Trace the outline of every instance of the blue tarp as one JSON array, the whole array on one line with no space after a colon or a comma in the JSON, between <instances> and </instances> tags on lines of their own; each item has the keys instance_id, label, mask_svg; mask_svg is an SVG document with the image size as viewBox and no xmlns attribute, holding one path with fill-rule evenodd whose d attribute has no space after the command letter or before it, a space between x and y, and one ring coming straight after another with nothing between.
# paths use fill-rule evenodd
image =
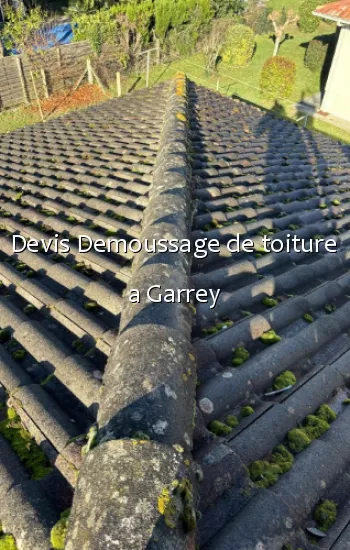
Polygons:
<instances>
[{"instance_id":1,"label":"blue tarp","mask_svg":"<svg viewBox=\"0 0 350 550\"><path fill-rule=\"evenodd\" d=\"M47 46L41 46L36 49L46 50L52 47L59 45L68 44L73 41L73 33L72 24L68 22L59 24L45 31L45 27L41 32L44 36L47 35ZM8 54L12 55L16 55L21 53L18 49L14 48L8 51Z\"/></svg>"},{"instance_id":2,"label":"blue tarp","mask_svg":"<svg viewBox=\"0 0 350 550\"><path fill-rule=\"evenodd\" d=\"M56 45L61 44L67 44L73 41L73 31L71 23L63 23L57 25L49 30L47 33L49 40L48 44L47 49Z\"/></svg>"}]
</instances>

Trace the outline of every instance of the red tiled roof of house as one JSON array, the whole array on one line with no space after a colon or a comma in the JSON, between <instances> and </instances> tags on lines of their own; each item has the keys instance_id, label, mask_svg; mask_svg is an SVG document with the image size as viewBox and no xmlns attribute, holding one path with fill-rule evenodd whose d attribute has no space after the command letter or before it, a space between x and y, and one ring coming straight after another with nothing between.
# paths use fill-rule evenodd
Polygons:
<instances>
[{"instance_id":1,"label":"red tiled roof of house","mask_svg":"<svg viewBox=\"0 0 350 550\"><path fill-rule=\"evenodd\" d=\"M329 19L332 19L337 21L350 22L350 0L342 0L335 2L320 6L313 12L315 15Z\"/></svg>"}]
</instances>

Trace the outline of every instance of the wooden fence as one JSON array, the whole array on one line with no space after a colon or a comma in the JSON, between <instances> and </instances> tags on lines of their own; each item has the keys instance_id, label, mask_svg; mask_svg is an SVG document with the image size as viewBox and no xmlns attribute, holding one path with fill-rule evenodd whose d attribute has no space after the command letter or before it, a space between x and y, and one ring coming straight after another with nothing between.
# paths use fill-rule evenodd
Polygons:
<instances>
[{"instance_id":1,"label":"wooden fence","mask_svg":"<svg viewBox=\"0 0 350 550\"><path fill-rule=\"evenodd\" d=\"M120 68L115 55L107 45L103 50L100 57L95 56L89 42L85 41L54 47L43 53L32 56L19 55L0 58L0 110L17 106L35 100L35 91L31 74L32 72L39 97L43 98L55 93L70 89L74 86L86 67L87 59L91 58L94 69L103 83L107 84L115 78L116 72Z\"/></svg>"}]
</instances>

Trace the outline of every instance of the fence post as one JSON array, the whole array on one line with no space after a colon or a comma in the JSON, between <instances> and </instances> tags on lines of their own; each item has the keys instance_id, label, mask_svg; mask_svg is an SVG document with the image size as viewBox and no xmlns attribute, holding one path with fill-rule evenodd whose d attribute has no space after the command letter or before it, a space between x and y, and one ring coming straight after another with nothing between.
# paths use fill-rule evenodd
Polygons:
<instances>
[{"instance_id":1,"label":"fence post","mask_svg":"<svg viewBox=\"0 0 350 550\"><path fill-rule=\"evenodd\" d=\"M42 122L44 122L44 118L41 106L40 101L37 90L34 78L33 72L31 71L30 70L30 75L32 80L34 91L38 106L39 111L41 116Z\"/></svg>"},{"instance_id":2,"label":"fence post","mask_svg":"<svg viewBox=\"0 0 350 550\"><path fill-rule=\"evenodd\" d=\"M47 100L49 97L49 95L48 90L46 76L45 71L42 67L41 72L42 79L43 85L44 95Z\"/></svg>"},{"instance_id":3,"label":"fence post","mask_svg":"<svg viewBox=\"0 0 350 550\"><path fill-rule=\"evenodd\" d=\"M63 89L65 89L65 82L64 75L62 69L62 59L60 46L58 45L56 50L59 73L61 78Z\"/></svg>"},{"instance_id":4,"label":"fence post","mask_svg":"<svg viewBox=\"0 0 350 550\"><path fill-rule=\"evenodd\" d=\"M17 66L21 84L24 102L28 105L29 101L27 91L25 84L21 59L19 56L16 56L16 58Z\"/></svg>"},{"instance_id":5,"label":"fence post","mask_svg":"<svg viewBox=\"0 0 350 550\"><path fill-rule=\"evenodd\" d=\"M149 85L149 80L150 62L150 51L147 51L146 74L146 86L148 89Z\"/></svg>"},{"instance_id":6,"label":"fence post","mask_svg":"<svg viewBox=\"0 0 350 550\"><path fill-rule=\"evenodd\" d=\"M121 76L119 70L116 74L116 83L117 93L117 97L120 97L122 93L121 90Z\"/></svg>"},{"instance_id":7,"label":"fence post","mask_svg":"<svg viewBox=\"0 0 350 550\"><path fill-rule=\"evenodd\" d=\"M87 60L87 72L88 82L89 84L93 84L93 74L92 70L91 61L89 57Z\"/></svg>"}]
</instances>

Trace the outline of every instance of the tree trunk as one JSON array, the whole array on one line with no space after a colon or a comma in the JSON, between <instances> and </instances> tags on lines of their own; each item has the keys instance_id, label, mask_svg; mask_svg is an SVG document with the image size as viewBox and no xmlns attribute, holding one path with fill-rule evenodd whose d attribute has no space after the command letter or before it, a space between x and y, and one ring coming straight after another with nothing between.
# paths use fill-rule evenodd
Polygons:
<instances>
[{"instance_id":1,"label":"tree trunk","mask_svg":"<svg viewBox=\"0 0 350 550\"><path fill-rule=\"evenodd\" d=\"M274 47L273 56L275 56L277 55L281 40L282 36L283 35L278 34L278 36L276 33L276 37Z\"/></svg>"}]
</instances>

